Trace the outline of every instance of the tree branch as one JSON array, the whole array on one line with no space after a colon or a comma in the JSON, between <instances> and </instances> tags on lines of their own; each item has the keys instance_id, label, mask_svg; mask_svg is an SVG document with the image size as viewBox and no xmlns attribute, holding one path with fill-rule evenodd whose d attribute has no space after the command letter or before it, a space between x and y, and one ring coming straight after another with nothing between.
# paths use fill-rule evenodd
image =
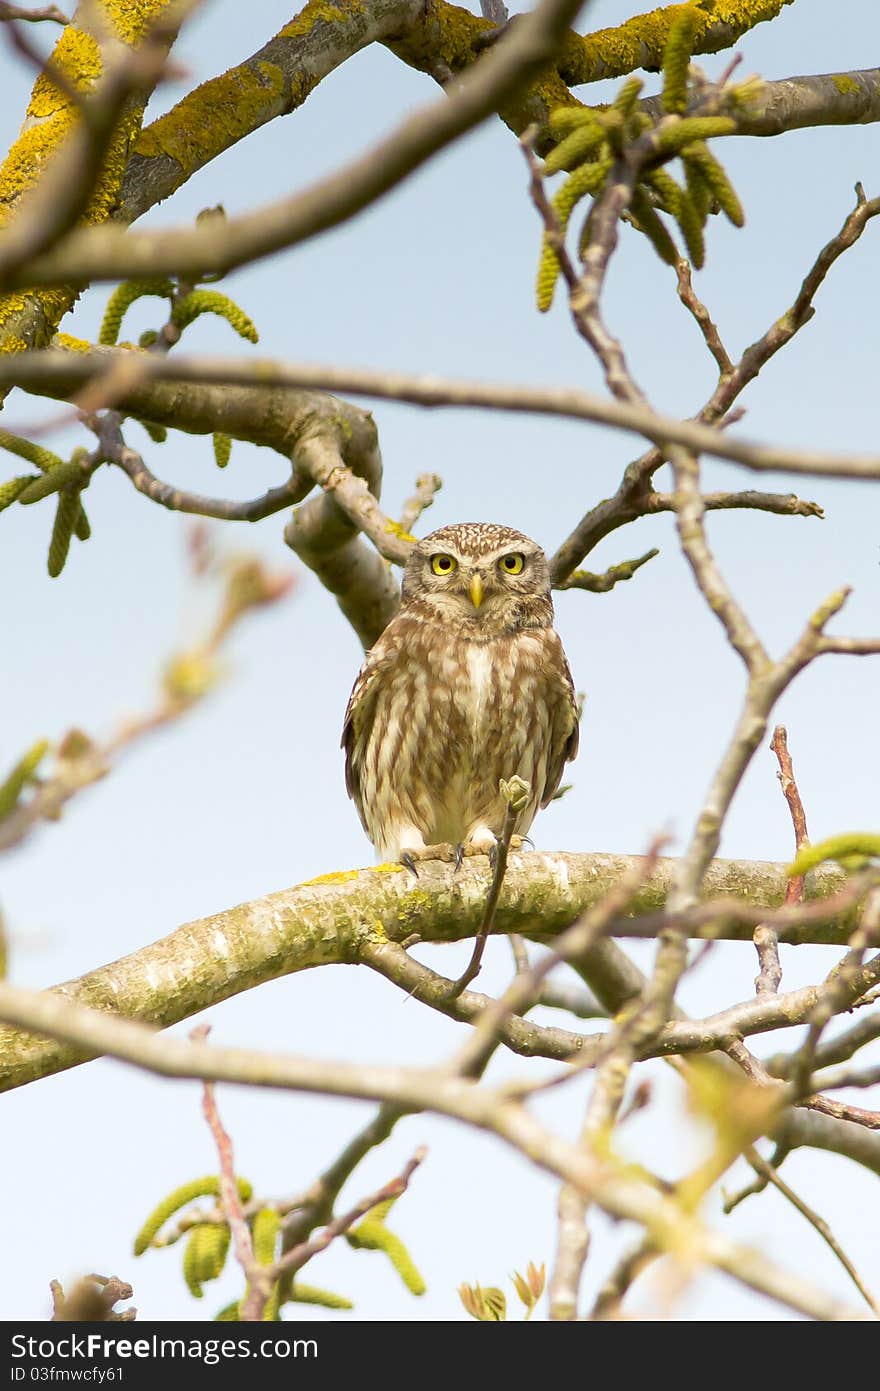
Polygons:
<instances>
[{"instance_id":1,"label":"tree branch","mask_svg":"<svg viewBox=\"0 0 880 1391\"><path fill-rule=\"evenodd\" d=\"M858 1319L858 1312L838 1303L798 1277L783 1270L759 1254L706 1229L675 1200L664 1195L650 1180L629 1171L612 1158L587 1154L546 1129L502 1091L453 1075L449 1070L353 1065L208 1046L205 1042L155 1036L145 1025L102 1013L47 992L29 991L0 982L0 1012L83 1048L103 1052L160 1075L230 1081L250 1085L382 1101L397 1106L447 1115L493 1134L617 1218L641 1223L659 1248L687 1254L689 1260L714 1265L748 1286L818 1319Z\"/></svg>"},{"instance_id":2,"label":"tree branch","mask_svg":"<svg viewBox=\"0 0 880 1391\"><path fill-rule=\"evenodd\" d=\"M507 30L493 49L481 57L466 81L450 83L441 99L409 116L395 131L366 153L304 191L214 227L209 220L194 229L132 233L108 225L72 234L63 247L31 262L9 285L61 285L73 282L135 278L172 273L187 278L203 277L207 272L222 273L302 241L341 222L377 200L448 145L505 105L537 76L553 56L585 0L542 0L537 9Z\"/></svg>"},{"instance_id":3,"label":"tree branch","mask_svg":"<svg viewBox=\"0 0 880 1391\"><path fill-rule=\"evenodd\" d=\"M472 407L590 421L636 433L663 446L675 444L762 472L771 471L820 476L874 479L880 477L880 455L851 455L753 443L730 436L713 425L663 415L645 407L572 389L484 383L356 369L345 369L254 359L240 360L180 355L172 358L150 357L145 364L143 382L119 394L114 404L128 413L149 416L147 406L160 384L187 384L215 392L197 409L186 408L187 395L180 389L174 398L182 409L182 419L201 419L201 424L180 423L180 428L207 433L210 427L209 409L221 410L221 428L235 435L235 414L227 421L222 404L225 387L344 392L430 407ZM107 371L128 349L95 349L65 353L57 349L0 359L0 387L16 386L58 399L73 395L84 383ZM247 414L249 432L236 437L269 444L254 411ZM660 467L665 456L659 455L653 471ZM817 504L802 504L814 514ZM562 577L562 562L553 568Z\"/></svg>"},{"instance_id":4,"label":"tree branch","mask_svg":"<svg viewBox=\"0 0 880 1391\"><path fill-rule=\"evenodd\" d=\"M441 862L424 862L417 882L398 865L330 875L183 926L160 941L59 988L61 995L163 1028L269 979L325 964L366 960L361 946L388 939L402 943L416 930L424 942L453 942L474 936L483 918L487 880L485 865L467 859L458 874ZM497 911L496 932L519 932L546 943L602 898L639 857L531 853L511 855ZM713 900L738 894L746 901L738 918L726 918L735 905L706 908L706 919L687 929L696 935L749 941L754 925L783 902L787 883L786 865L718 860L709 867L703 891ZM85 1053L0 1029L0 1089L10 1089L87 1060ZM635 894L628 917L614 924L614 935L639 934L639 914L655 914L664 905L678 862L662 858L649 882ZM846 942L855 922L851 900L849 908L801 925L782 914L781 941ZM845 882L843 872L832 865L813 870L806 895L819 916L828 913L818 900L838 894ZM194 953L204 964L194 976L191 966ZM590 982L607 1005L594 973Z\"/></svg>"}]
</instances>

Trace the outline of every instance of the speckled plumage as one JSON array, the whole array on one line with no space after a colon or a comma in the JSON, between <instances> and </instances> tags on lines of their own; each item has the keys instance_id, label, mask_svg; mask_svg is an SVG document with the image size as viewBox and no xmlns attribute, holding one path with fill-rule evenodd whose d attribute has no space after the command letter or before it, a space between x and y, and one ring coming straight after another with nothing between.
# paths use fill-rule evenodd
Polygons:
<instances>
[{"instance_id":1,"label":"speckled plumage","mask_svg":"<svg viewBox=\"0 0 880 1391\"><path fill-rule=\"evenodd\" d=\"M515 831L524 836L538 811L557 791L565 763L577 755L578 716L571 676L559 636L554 629L547 560L537 544L517 531L493 524L469 523L444 527L425 538L413 550L405 569L400 610L366 657L348 702L342 740L346 755L346 783L366 831L383 860L443 843L489 848L503 826L505 808L498 781L517 774L531 784L532 797L519 816ZM454 564L452 574L435 574L431 566L439 555L439 565ZM521 573L508 573L501 567L520 563Z\"/></svg>"}]
</instances>

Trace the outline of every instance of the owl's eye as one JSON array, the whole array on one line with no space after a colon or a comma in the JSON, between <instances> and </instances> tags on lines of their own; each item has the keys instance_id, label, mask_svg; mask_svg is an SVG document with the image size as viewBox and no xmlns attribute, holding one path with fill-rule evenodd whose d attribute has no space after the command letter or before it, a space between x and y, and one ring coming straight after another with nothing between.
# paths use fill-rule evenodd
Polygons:
<instances>
[{"instance_id":1,"label":"owl's eye","mask_svg":"<svg viewBox=\"0 0 880 1391\"><path fill-rule=\"evenodd\" d=\"M522 573L525 563L525 557L520 553L510 553L501 557L499 563L500 568L506 573L512 575L518 575Z\"/></svg>"},{"instance_id":2,"label":"owl's eye","mask_svg":"<svg viewBox=\"0 0 880 1391\"><path fill-rule=\"evenodd\" d=\"M457 567L457 561L450 555L441 553L431 557L430 562L432 571L435 575L442 576L449 576Z\"/></svg>"}]
</instances>

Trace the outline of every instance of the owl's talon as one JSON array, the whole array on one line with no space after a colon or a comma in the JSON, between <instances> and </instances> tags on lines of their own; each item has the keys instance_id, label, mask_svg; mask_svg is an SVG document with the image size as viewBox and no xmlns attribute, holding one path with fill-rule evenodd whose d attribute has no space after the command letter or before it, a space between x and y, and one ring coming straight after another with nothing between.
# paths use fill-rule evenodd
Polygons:
<instances>
[{"instance_id":1,"label":"owl's talon","mask_svg":"<svg viewBox=\"0 0 880 1391\"><path fill-rule=\"evenodd\" d=\"M465 854L465 846L460 842L455 846L454 863L454 873L458 873L462 866Z\"/></svg>"},{"instance_id":2,"label":"owl's talon","mask_svg":"<svg viewBox=\"0 0 880 1391\"><path fill-rule=\"evenodd\" d=\"M397 860L418 877L417 863L432 861L450 862L454 857L454 849L447 842L405 850L399 856Z\"/></svg>"}]
</instances>

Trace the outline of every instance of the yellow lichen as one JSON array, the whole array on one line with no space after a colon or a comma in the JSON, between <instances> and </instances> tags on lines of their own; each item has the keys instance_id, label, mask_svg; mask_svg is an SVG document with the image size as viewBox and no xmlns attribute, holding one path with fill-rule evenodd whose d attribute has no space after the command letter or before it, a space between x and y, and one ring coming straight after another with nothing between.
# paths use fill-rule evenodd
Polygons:
<instances>
[{"instance_id":1,"label":"yellow lichen","mask_svg":"<svg viewBox=\"0 0 880 1391\"><path fill-rule=\"evenodd\" d=\"M139 42L172 0L101 0L101 5L119 37L126 43L133 45Z\"/></svg>"},{"instance_id":2,"label":"yellow lichen","mask_svg":"<svg viewBox=\"0 0 880 1391\"><path fill-rule=\"evenodd\" d=\"M299 887L309 887L327 884L341 884L350 882L356 879L363 873L370 872L369 868L365 870L356 869L355 870L331 872L303 882ZM373 873L402 873L405 869L400 863L388 862L371 867Z\"/></svg>"},{"instance_id":3,"label":"yellow lichen","mask_svg":"<svg viewBox=\"0 0 880 1391\"><path fill-rule=\"evenodd\" d=\"M167 190L172 193L193 172L282 110L288 112L302 104L321 78L296 70L288 77L273 63L248 61L200 85L142 133L135 152L144 159L164 155L181 165L181 176ZM294 41L311 33L319 22L335 27L338 42L344 42L345 25L360 21L362 6L352 0L343 8L322 0L310 0L298 16L280 30L271 42L276 45Z\"/></svg>"},{"instance_id":4,"label":"yellow lichen","mask_svg":"<svg viewBox=\"0 0 880 1391\"><path fill-rule=\"evenodd\" d=\"M389 518L385 524L384 530L388 533L394 535L404 542L415 544L417 539L399 523Z\"/></svg>"},{"instance_id":5,"label":"yellow lichen","mask_svg":"<svg viewBox=\"0 0 880 1391\"><path fill-rule=\"evenodd\" d=\"M27 112L29 121L0 167L0 225L15 213L19 199L31 189L43 172L47 161L60 149L78 119L76 111L66 94L43 72L35 82ZM79 292L62 287L6 296L0 299L0 351L21 351L23 347L45 346L61 318L77 300ZM106 220L117 206L119 191L132 142L140 127L145 92L132 97L109 142L101 172L82 219L95 224ZM52 61L81 92L93 89L103 69L100 42L73 22L66 26L51 55ZM104 15L123 42L136 43L171 0L100 0Z\"/></svg>"},{"instance_id":6,"label":"yellow lichen","mask_svg":"<svg viewBox=\"0 0 880 1391\"><path fill-rule=\"evenodd\" d=\"M258 123L257 117L262 113L269 119L284 92L285 82L281 69L274 64L262 62L253 67L246 63L194 89L183 102L142 131L135 145L135 153L145 157L168 155L181 166L181 181L245 135Z\"/></svg>"},{"instance_id":7,"label":"yellow lichen","mask_svg":"<svg viewBox=\"0 0 880 1391\"><path fill-rule=\"evenodd\" d=\"M416 20L402 37L386 45L410 65L422 71L433 73L440 62L456 73L471 65L480 55L475 45L479 36L494 29L494 21L476 16L466 9L440 0L428 0L420 20Z\"/></svg>"},{"instance_id":8,"label":"yellow lichen","mask_svg":"<svg viewBox=\"0 0 880 1391\"><path fill-rule=\"evenodd\" d=\"M78 90L86 92L100 76L102 65L100 46L94 37L71 24L66 27L52 54L52 62ZM63 109L67 114L69 124L73 116L68 98L46 73L41 73L36 80L27 110L27 116L38 119L50 116Z\"/></svg>"},{"instance_id":9,"label":"yellow lichen","mask_svg":"<svg viewBox=\"0 0 880 1391\"><path fill-rule=\"evenodd\" d=\"M360 873L360 870L353 870L328 873L303 882L299 887L309 887L322 885L341 884L349 882L358 878Z\"/></svg>"},{"instance_id":10,"label":"yellow lichen","mask_svg":"<svg viewBox=\"0 0 880 1391\"><path fill-rule=\"evenodd\" d=\"M696 19L693 53L712 53L729 47L757 24L774 19L791 0L697 0L692 4L672 4L631 18L617 26L600 30L582 37L572 33L561 52L558 67L565 80L572 85L623 75L641 67L656 67L660 65L671 27L676 20L689 13Z\"/></svg>"},{"instance_id":11,"label":"yellow lichen","mask_svg":"<svg viewBox=\"0 0 880 1391\"><path fill-rule=\"evenodd\" d=\"M90 342L75 337L65 333L59 333L54 336L51 346L77 352L86 352L90 351L92 346Z\"/></svg>"},{"instance_id":12,"label":"yellow lichen","mask_svg":"<svg viewBox=\"0 0 880 1391\"><path fill-rule=\"evenodd\" d=\"M318 22L340 25L350 21L353 16L357 14L361 7L350 2L345 9L324 0L309 0L309 2L299 14L279 31L277 38L290 39L302 37L311 32Z\"/></svg>"},{"instance_id":13,"label":"yellow lichen","mask_svg":"<svg viewBox=\"0 0 880 1391\"><path fill-rule=\"evenodd\" d=\"M852 77L847 74L833 74L832 80L838 91L843 95L848 95L857 94L860 90L858 82Z\"/></svg>"}]
</instances>

